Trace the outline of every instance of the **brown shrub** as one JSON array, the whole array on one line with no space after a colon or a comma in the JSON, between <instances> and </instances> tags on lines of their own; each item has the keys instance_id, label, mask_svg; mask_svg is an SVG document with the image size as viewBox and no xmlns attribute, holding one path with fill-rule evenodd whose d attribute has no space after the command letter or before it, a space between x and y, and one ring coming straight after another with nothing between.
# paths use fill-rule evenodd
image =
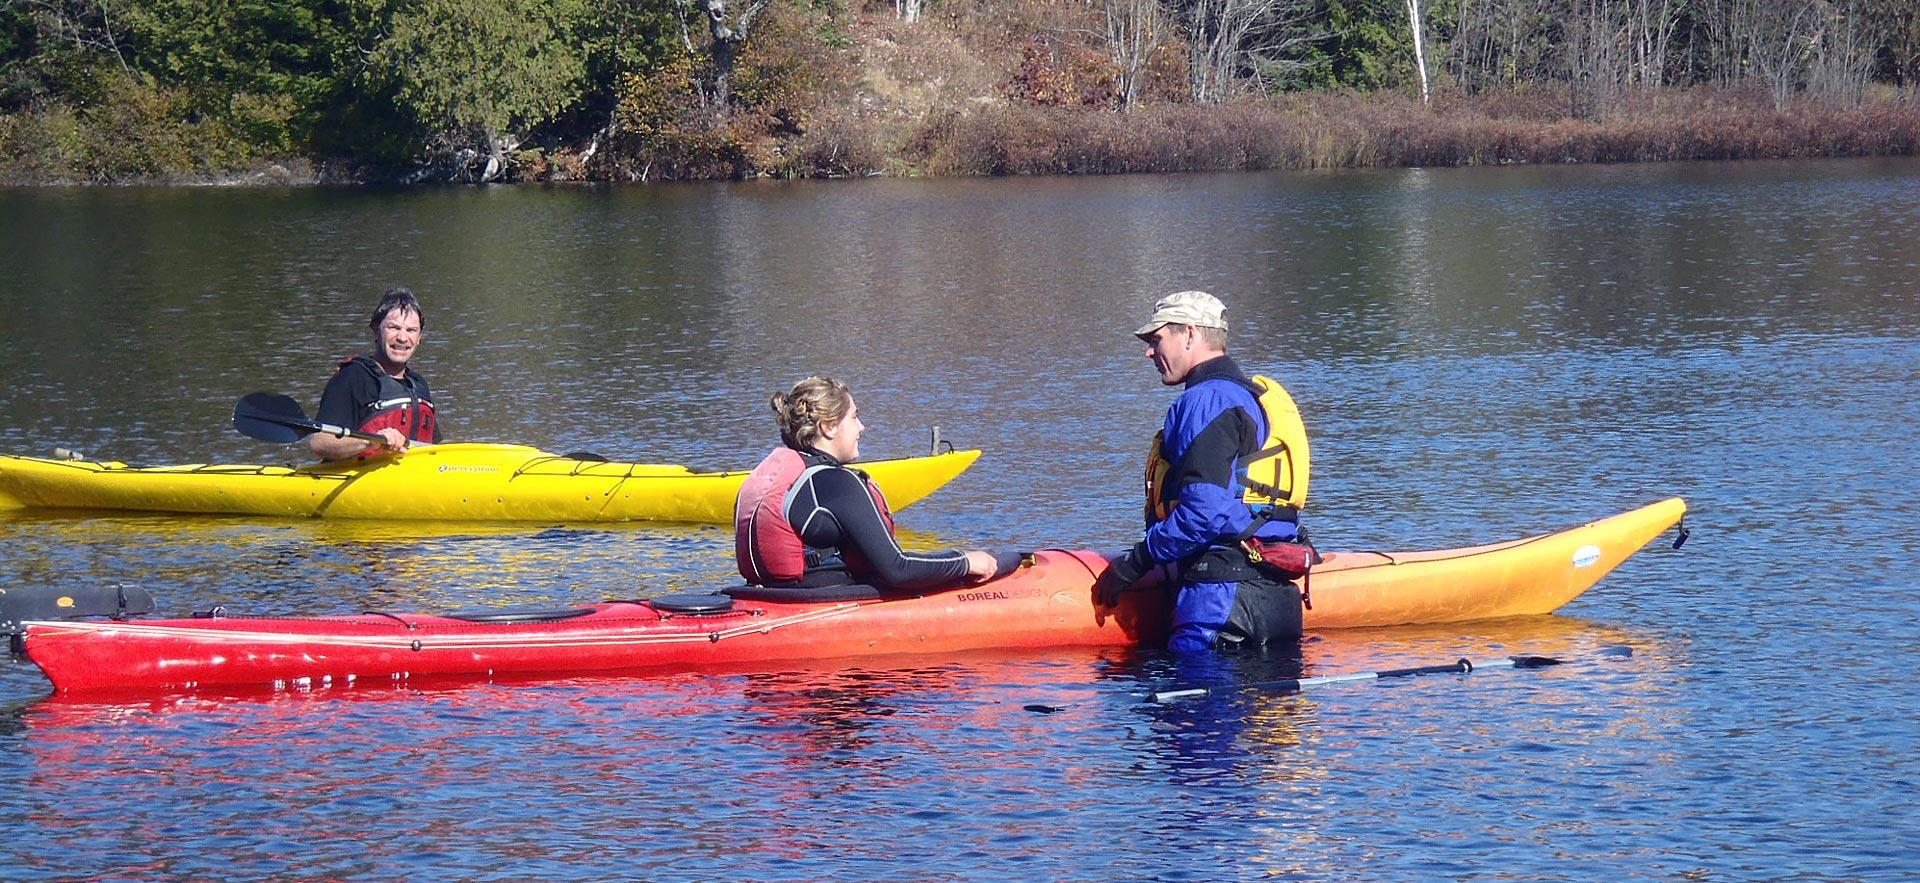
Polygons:
<instances>
[{"instance_id":1,"label":"brown shrub","mask_svg":"<svg viewBox=\"0 0 1920 883\"><path fill-rule=\"evenodd\" d=\"M741 177L753 167L749 160L754 138L740 126L732 113L715 112L701 100L692 57L680 55L653 72L627 75L622 79L613 128L606 150L594 159L594 177L618 180L656 180Z\"/></svg>"},{"instance_id":2,"label":"brown shrub","mask_svg":"<svg viewBox=\"0 0 1920 883\"><path fill-rule=\"evenodd\" d=\"M734 101L751 112L776 116L794 126L803 127L814 112L838 104L840 97L854 93L858 79L857 55L843 36L833 6L770 5L758 21L733 75Z\"/></svg>"},{"instance_id":3,"label":"brown shrub","mask_svg":"<svg viewBox=\"0 0 1920 883\"><path fill-rule=\"evenodd\" d=\"M891 22L873 25L861 41L860 100L877 112L920 117L937 108L960 108L977 98L996 96L1010 66L976 52L949 30L927 26L895 27Z\"/></svg>"},{"instance_id":4,"label":"brown shrub","mask_svg":"<svg viewBox=\"0 0 1920 883\"><path fill-rule=\"evenodd\" d=\"M1096 32L1104 27L1101 7L1083 0L1040 0L1036 2L1008 3L1001 0L960 0L953 3L942 3L929 10L923 21L937 22L973 51L992 60L1003 70L1010 70L1017 63L1025 38L1032 34L1046 32Z\"/></svg>"},{"instance_id":5,"label":"brown shrub","mask_svg":"<svg viewBox=\"0 0 1920 883\"><path fill-rule=\"evenodd\" d=\"M1102 174L1257 167L1250 157L1250 145L1258 130L1240 116L1219 113L1220 109L1180 105L1158 105L1123 114L1099 113L1044 106L1022 105L998 108L970 115L947 115L930 122L913 142L918 151L911 159L928 173L943 175L1058 174ZM1266 116L1265 111L1253 107L1252 114Z\"/></svg>"},{"instance_id":6,"label":"brown shrub","mask_svg":"<svg viewBox=\"0 0 1920 883\"><path fill-rule=\"evenodd\" d=\"M0 184L67 183L86 179L85 167L84 128L77 114L66 106L51 106L0 117Z\"/></svg>"},{"instance_id":7,"label":"brown shrub","mask_svg":"<svg viewBox=\"0 0 1920 883\"><path fill-rule=\"evenodd\" d=\"M1108 56L1083 45L1036 34L1024 41L1021 62L1001 90L1011 98L1036 104L1060 107L1112 108L1117 105L1119 70Z\"/></svg>"},{"instance_id":8,"label":"brown shrub","mask_svg":"<svg viewBox=\"0 0 1920 883\"><path fill-rule=\"evenodd\" d=\"M846 106L846 96L855 94L856 58L843 40L826 35L837 26L832 7L772 7L762 18L733 72L733 105L721 109L704 100L705 60L684 53L666 59L655 71L627 75L621 82L611 137L585 170L592 178L635 180L864 175L884 162L872 127Z\"/></svg>"},{"instance_id":9,"label":"brown shrub","mask_svg":"<svg viewBox=\"0 0 1920 883\"><path fill-rule=\"evenodd\" d=\"M805 131L781 144L777 160L765 171L780 177L838 178L867 176L883 169L886 161L874 126L868 119L849 113L824 113L815 117Z\"/></svg>"},{"instance_id":10,"label":"brown shrub","mask_svg":"<svg viewBox=\"0 0 1920 883\"><path fill-rule=\"evenodd\" d=\"M1700 95L1654 96L1639 113L1602 122L1543 114L1543 104L1497 97L1449 100L1433 111L1400 94L1306 94L1218 106L1153 105L1122 113L1027 105L933 115L903 145L908 166L936 175L1088 174L1193 170L1614 162L1809 156L1909 154L1920 148L1920 101L1880 100L1858 108L1809 105L1783 112L1758 112L1751 96L1719 90Z\"/></svg>"},{"instance_id":11,"label":"brown shrub","mask_svg":"<svg viewBox=\"0 0 1920 883\"><path fill-rule=\"evenodd\" d=\"M529 169L523 170L528 180L548 182L574 182L587 180L589 176L588 162L583 156L584 150L557 149L543 154L544 166L536 175Z\"/></svg>"},{"instance_id":12,"label":"brown shrub","mask_svg":"<svg viewBox=\"0 0 1920 883\"><path fill-rule=\"evenodd\" d=\"M194 126L186 121L189 107L185 93L118 78L109 80L105 99L85 113L85 171L91 179L111 181L137 180L190 172L198 168L194 160Z\"/></svg>"},{"instance_id":13,"label":"brown shrub","mask_svg":"<svg viewBox=\"0 0 1920 883\"><path fill-rule=\"evenodd\" d=\"M291 113L292 101L241 94L232 97L228 115L216 117L197 114L184 92L114 75L102 80L103 95L83 109L51 105L20 112L0 120L0 180L19 182L111 182L199 180L263 166L270 158L286 156L285 124Z\"/></svg>"}]
</instances>

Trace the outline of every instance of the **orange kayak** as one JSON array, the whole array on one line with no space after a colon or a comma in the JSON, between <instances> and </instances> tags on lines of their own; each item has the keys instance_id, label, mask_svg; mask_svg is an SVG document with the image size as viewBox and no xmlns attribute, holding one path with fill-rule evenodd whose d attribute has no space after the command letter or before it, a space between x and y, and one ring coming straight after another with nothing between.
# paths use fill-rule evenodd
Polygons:
<instances>
[{"instance_id":1,"label":"orange kayak","mask_svg":"<svg viewBox=\"0 0 1920 883\"><path fill-rule=\"evenodd\" d=\"M906 597L881 597L863 587L839 587L843 597L822 596L815 590L731 589L724 593L613 601L551 610L489 610L450 615L383 613L317 617L212 616L169 620L33 620L18 625L16 641L61 692L190 689L215 685L313 688L396 683L420 679L717 666L761 667L793 661L1002 648L1153 645L1164 641L1171 623L1169 593L1152 589L1129 592L1116 609L1095 606L1091 587L1108 562L1093 552L1042 551L1017 572L984 584ZM1566 604L1682 518L1685 502L1671 499L1559 533L1473 548L1398 554L1361 552L1329 553L1311 575L1308 629L1393 626L1550 613Z\"/></svg>"}]
</instances>

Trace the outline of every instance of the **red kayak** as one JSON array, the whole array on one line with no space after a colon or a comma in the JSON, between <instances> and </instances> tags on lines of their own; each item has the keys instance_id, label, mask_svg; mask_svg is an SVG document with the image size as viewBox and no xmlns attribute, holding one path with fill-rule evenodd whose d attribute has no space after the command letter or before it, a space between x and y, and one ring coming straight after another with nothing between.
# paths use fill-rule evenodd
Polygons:
<instances>
[{"instance_id":1,"label":"red kayak","mask_svg":"<svg viewBox=\"0 0 1920 883\"><path fill-rule=\"evenodd\" d=\"M1131 591L1114 610L1095 606L1090 588L1108 563L1095 552L1042 551L1017 572L984 584L906 597L884 597L866 586L813 589L736 588L710 595L681 595L544 610L499 609L448 615L381 613L319 617L252 617L216 612L184 620L54 620L55 615L140 613L151 601L117 594L104 609L62 594L26 616L0 609L0 623L62 693L190 689L205 686L341 687L451 676L482 677L594 671L765 665L777 662L984 649L1156 645L1168 635L1170 602L1163 590ZM1311 575L1308 629L1449 622L1551 612L1574 598L1682 517L1686 506L1677 498L1556 534L1474 548L1418 553L1330 553Z\"/></svg>"}]
</instances>

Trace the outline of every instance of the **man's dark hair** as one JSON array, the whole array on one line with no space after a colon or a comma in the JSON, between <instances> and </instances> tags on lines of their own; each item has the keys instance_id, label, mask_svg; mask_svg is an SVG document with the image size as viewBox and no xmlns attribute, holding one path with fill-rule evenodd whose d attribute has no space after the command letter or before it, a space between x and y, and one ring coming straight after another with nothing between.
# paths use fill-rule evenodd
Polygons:
<instances>
[{"instance_id":1,"label":"man's dark hair","mask_svg":"<svg viewBox=\"0 0 1920 883\"><path fill-rule=\"evenodd\" d=\"M398 310L403 312L411 311L421 316L421 325L424 330L424 315L417 298L409 287L397 286L388 290L381 298L373 313L368 327L377 329L391 312Z\"/></svg>"}]
</instances>

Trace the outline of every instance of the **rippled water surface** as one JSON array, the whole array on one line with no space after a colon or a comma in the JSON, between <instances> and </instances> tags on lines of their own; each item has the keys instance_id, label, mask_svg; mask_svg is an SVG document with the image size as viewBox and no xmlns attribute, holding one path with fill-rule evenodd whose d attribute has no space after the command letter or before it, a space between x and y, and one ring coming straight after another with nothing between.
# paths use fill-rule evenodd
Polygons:
<instances>
[{"instance_id":1,"label":"rippled water surface","mask_svg":"<svg viewBox=\"0 0 1920 883\"><path fill-rule=\"evenodd\" d=\"M1314 434L1313 531L1325 547L1391 550L1466 545L1557 529L1675 494L1689 499L1694 539L1679 552L1658 541L1556 617L1313 635L1297 657L1182 665L1160 654L1078 650L889 658L812 667L80 702L54 697L30 662L0 660L0 861L5 877L868 879L1560 878L1909 879L1920 873L1920 708L1910 684L1920 645L1920 457L1920 162L1857 161L945 182L895 181L590 189L0 191L0 452L43 453L58 445L125 462L289 462L297 452L244 439L226 427L233 401L256 388L291 392L312 407L334 360L361 349L366 310L388 284L413 285L429 310L420 367L433 378L450 436L694 465L751 466L772 442L766 395L816 370L848 379L868 421L868 456L917 454L929 430L988 452L978 467L901 517L912 545L1118 548L1135 538L1137 460L1168 399L1129 333L1159 293L1204 287L1230 302L1237 356L1288 383ZM587 600L718 584L732 575L730 531L702 526L381 525L68 512L0 515L0 585L140 583L169 614L204 608L328 613ZM1277 678L1500 657L1514 652L1571 659L1557 668L1389 680L1289 695L1248 685ZM1222 685L1212 697L1154 706L1143 693L1190 682Z\"/></svg>"}]
</instances>

